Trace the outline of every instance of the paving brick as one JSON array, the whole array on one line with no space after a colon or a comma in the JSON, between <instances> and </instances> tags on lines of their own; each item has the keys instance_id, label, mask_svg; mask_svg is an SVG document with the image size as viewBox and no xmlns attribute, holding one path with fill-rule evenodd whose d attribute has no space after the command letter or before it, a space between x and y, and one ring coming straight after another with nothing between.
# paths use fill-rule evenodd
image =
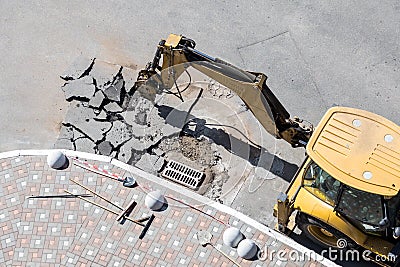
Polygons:
<instances>
[{"instance_id":1,"label":"paving brick","mask_svg":"<svg viewBox=\"0 0 400 267\"><path fill-rule=\"evenodd\" d=\"M159 184L137 177L138 183L147 188L158 189L173 197L195 206L205 213L199 212L168 197L168 208L161 212L154 212L155 218L143 239L138 238L144 227L127 221L122 224L116 221L116 215L76 198L64 197L53 195L66 195L64 188L76 194L90 193L69 181L70 178L78 181L120 206L125 207L133 198L138 203L130 216L136 219L152 214L144 205L144 200L148 189L138 188L131 189L123 187L121 183L77 167L72 164L65 170L56 171L48 167L44 156L37 157L33 156L0 160L0 234L0 265L47 266L210 266L232 266L230 262L210 246L202 247L194 237L199 230L206 230L213 234L212 242L244 266L265 266L265 264L276 264L276 260L269 262L256 261L252 262L241 260L233 249L223 246L222 235L227 226L218 221L219 220L241 229L244 234L262 246L265 244L276 249L288 249L288 247L236 218L168 189L164 189ZM88 161L123 177L132 175L127 172L110 164ZM118 212L120 210L97 197L87 198ZM49 196L45 198L35 198L25 199L26 196ZM302 266L310 263L300 264L297 262L286 266ZM214 219L204 213L216 217Z\"/></svg>"}]
</instances>

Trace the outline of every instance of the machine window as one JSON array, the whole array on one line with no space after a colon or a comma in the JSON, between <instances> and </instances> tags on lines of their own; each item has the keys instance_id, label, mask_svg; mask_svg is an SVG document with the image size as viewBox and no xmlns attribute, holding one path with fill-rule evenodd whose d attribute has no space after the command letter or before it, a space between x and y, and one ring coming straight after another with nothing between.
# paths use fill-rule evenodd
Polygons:
<instances>
[{"instance_id":1,"label":"machine window","mask_svg":"<svg viewBox=\"0 0 400 267\"><path fill-rule=\"evenodd\" d=\"M305 182L304 183L305 188L312 193L329 204L334 205L338 195L339 190L341 183L330 175L315 163L313 162L309 164L304 177Z\"/></svg>"},{"instance_id":2,"label":"machine window","mask_svg":"<svg viewBox=\"0 0 400 267\"><path fill-rule=\"evenodd\" d=\"M380 221L383 219L383 211L382 196L370 193L346 186L345 186L342 193L338 207L338 211L342 213L348 217L357 221L361 223L366 230L370 230L366 225L374 226L378 226Z\"/></svg>"},{"instance_id":3,"label":"machine window","mask_svg":"<svg viewBox=\"0 0 400 267\"><path fill-rule=\"evenodd\" d=\"M379 222L384 218L382 196L359 190L343 184L330 175L315 163L311 162L306 169L303 182L304 188L322 200L331 205L336 207L338 212L339 212L348 218L351 222L364 231L378 234L381 230L379 227ZM391 217L397 216L400 223L400 214L394 214L400 205L400 194L397 198L393 198L388 204Z\"/></svg>"}]
</instances>

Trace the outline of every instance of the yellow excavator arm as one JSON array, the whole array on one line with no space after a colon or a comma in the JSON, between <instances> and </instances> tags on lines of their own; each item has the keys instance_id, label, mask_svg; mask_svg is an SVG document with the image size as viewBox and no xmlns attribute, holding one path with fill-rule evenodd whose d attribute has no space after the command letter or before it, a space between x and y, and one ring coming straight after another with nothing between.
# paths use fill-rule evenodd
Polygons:
<instances>
[{"instance_id":1,"label":"yellow excavator arm","mask_svg":"<svg viewBox=\"0 0 400 267\"><path fill-rule=\"evenodd\" d=\"M158 85L166 89L170 89L175 85L178 78L188 67L192 67L220 83L235 92L243 101L266 130L268 132L276 137L284 139L294 147L305 147L312 133L313 129L302 124L302 120L297 118L292 119L287 111L266 84L267 75L261 73L245 71L226 62L220 59L212 57L195 49L195 42L183 36L172 34L165 40L161 40L156 51L153 61L147 64L146 68L140 71L135 87L140 87L151 77L153 81L157 81ZM159 64L162 58L162 65Z\"/></svg>"}]
</instances>

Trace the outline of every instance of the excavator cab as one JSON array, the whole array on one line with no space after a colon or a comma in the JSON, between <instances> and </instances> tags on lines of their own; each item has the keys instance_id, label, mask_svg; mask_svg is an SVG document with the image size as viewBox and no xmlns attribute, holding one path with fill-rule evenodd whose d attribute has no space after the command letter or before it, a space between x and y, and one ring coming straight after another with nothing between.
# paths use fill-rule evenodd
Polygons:
<instances>
[{"instance_id":1,"label":"excavator cab","mask_svg":"<svg viewBox=\"0 0 400 267\"><path fill-rule=\"evenodd\" d=\"M286 233L290 220L290 216L296 211L296 223L306 236L319 245L327 247L342 248L339 240L346 240L347 248L361 247L370 251L376 255L387 257L399 254L400 220L400 151L400 128L392 122L375 114L365 111L351 108L339 107L329 109L316 128L306 147L307 158L293 179L286 192L281 194L275 207L274 215L278 218L278 229Z\"/></svg>"},{"instance_id":2,"label":"excavator cab","mask_svg":"<svg viewBox=\"0 0 400 267\"><path fill-rule=\"evenodd\" d=\"M383 196L363 191L344 184L330 175L315 163L311 162L307 168L304 178L304 188L325 202L333 206L335 211L340 214L355 225L360 230L366 233L369 233L380 236L384 236L386 228L389 226L384 219L389 210L385 210L389 205L393 208L399 208L394 202L399 198L397 196L387 199ZM391 217L390 221L396 222Z\"/></svg>"}]
</instances>

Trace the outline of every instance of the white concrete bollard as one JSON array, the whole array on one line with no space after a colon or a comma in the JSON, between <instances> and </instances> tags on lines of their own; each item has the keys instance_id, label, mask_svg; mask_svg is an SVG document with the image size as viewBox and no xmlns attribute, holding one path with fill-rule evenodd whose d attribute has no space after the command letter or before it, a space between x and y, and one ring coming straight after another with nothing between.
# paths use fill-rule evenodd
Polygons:
<instances>
[{"instance_id":1,"label":"white concrete bollard","mask_svg":"<svg viewBox=\"0 0 400 267\"><path fill-rule=\"evenodd\" d=\"M241 233L239 229L234 227L229 227L231 228L226 229L223 234L223 240L224 244L233 248L237 247L240 241L241 241L244 239L244 235Z\"/></svg>"},{"instance_id":2,"label":"white concrete bollard","mask_svg":"<svg viewBox=\"0 0 400 267\"><path fill-rule=\"evenodd\" d=\"M57 150L50 152L47 157L47 163L50 168L57 169L62 169L60 168L66 167L67 162L68 164L68 160L67 158L61 151Z\"/></svg>"},{"instance_id":3,"label":"white concrete bollard","mask_svg":"<svg viewBox=\"0 0 400 267\"><path fill-rule=\"evenodd\" d=\"M249 260L253 258L257 253L258 249L257 246L254 241L253 241L249 239L244 239L238 244L237 251L238 255L243 258Z\"/></svg>"},{"instance_id":4,"label":"white concrete bollard","mask_svg":"<svg viewBox=\"0 0 400 267\"><path fill-rule=\"evenodd\" d=\"M146 196L145 199L145 203L146 207L154 211L160 210L166 202L164 197L162 193L158 190L154 190L156 191L149 192Z\"/></svg>"}]
</instances>

